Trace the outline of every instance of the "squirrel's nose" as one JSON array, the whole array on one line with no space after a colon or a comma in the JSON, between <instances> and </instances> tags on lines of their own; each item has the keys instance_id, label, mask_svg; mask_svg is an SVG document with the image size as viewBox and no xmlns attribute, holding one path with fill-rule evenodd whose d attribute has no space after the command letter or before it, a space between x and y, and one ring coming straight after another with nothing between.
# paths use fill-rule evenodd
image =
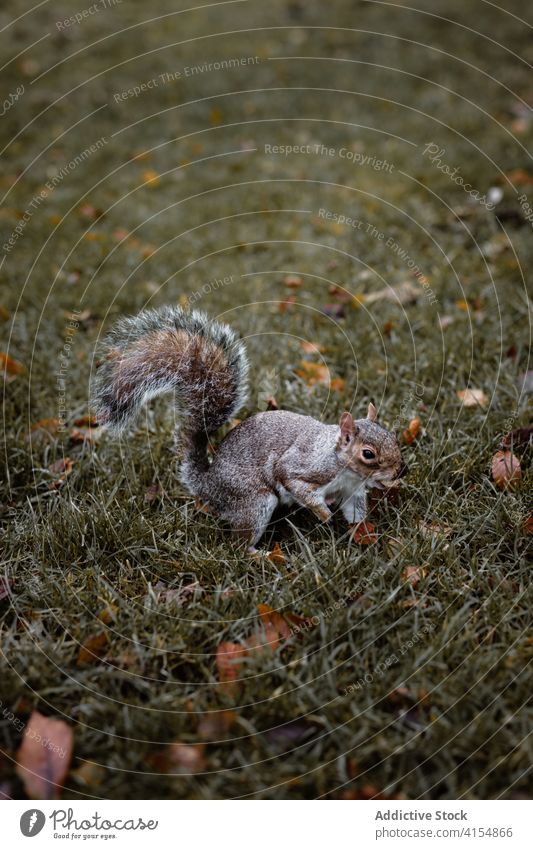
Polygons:
<instances>
[{"instance_id":1,"label":"squirrel's nose","mask_svg":"<svg viewBox=\"0 0 533 849\"><path fill-rule=\"evenodd\" d=\"M407 464L403 462L398 473L396 477L399 479L403 477L408 474L409 470L409 468Z\"/></svg>"}]
</instances>

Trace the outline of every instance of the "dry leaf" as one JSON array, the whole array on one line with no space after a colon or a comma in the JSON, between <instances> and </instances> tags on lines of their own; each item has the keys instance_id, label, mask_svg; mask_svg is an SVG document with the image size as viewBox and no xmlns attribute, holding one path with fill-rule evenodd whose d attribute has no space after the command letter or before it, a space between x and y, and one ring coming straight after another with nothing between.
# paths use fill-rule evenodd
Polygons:
<instances>
[{"instance_id":1,"label":"dry leaf","mask_svg":"<svg viewBox=\"0 0 533 849\"><path fill-rule=\"evenodd\" d=\"M305 381L309 387L318 384L329 384L330 375L329 368L325 365L305 360L302 360L300 364L300 368L295 370L295 373Z\"/></svg>"},{"instance_id":2,"label":"dry leaf","mask_svg":"<svg viewBox=\"0 0 533 849\"><path fill-rule=\"evenodd\" d=\"M330 390L333 391L343 392L345 388L345 380L341 378L333 378L330 382Z\"/></svg>"},{"instance_id":3,"label":"dry leaf","mask_svg":"<svg viewBox=\"0 0 533 849\"><path fill-rule=\"evenodd\" d=\"M160 176L154 169L148 169L143 172L142 178L144 183L148 185L152 188L154 188L159 185L160 181Z\"/></svg>"},{"instance_id":4,"label":"dry leaf","mask_svg":"<svg viewBox=\"0 0 533 849\"><path fill-rule=\"evenodd\" d=\"M69 725L62 720L46 717L35 710L31 715L25 731L23 741L17 753L17 774L23 783L27 796L32 799L51 799L58 798L60 789L68 772L73 750L73 732Z\"/></svg>"},{"instance_id":5,"label":"dry leaf","mask_svg":"<svg viewBox=\"0 0 533 849\"><path fill-rule=\"evenodd\" d=\"M403 440L405 444L410 445L414 442L418 435L420 430L420 426L421 422L419 417L416 417L410 421L407 429L403 433Z\"/></svg>"},{"instance_id":6,"label":"dry leaf","mask_svg":"<svg viewBox=\"0 0 533 849\"><path fill-rule=\"evenodd\" d=\"M97 443L103 434L104 428L102 427L88 427L84 428L73 428L70 432L70 439L74 444L91 443Z\"/></svg>"},{"instance_id":7,"label":"dry leaf","mask_svg":"<svg viewBox=\"0 0 533 849\"><path fill-rule=\"evenodd\" d=\"M166 746L160 751L154 754L149 755L147 759L150 765L159 772L167 774L193 774L204 771L207 765L204 755L205 748L205 744L187 744L178 742L174 742Z\"/></svg>"},{"instance_id":8,"label":"dry leaf","mask_svg":"<svg viewBox=\"0 0 533 849\"><path fill-rule=\"evenodd\" d=\"M417 566L408 566L403 570L402 577L403 581L412 585L416 585L419 581L427 576L428 571L425 566L415 567Z\"/></svg>"},{"instance_id":9,"label":"dry leaf","mask_svg":"<svg viewBox=\"0 0 533 849\"><path fill-rule=\"evenodd\" d=\"M197 732L200 739L207 742L214 743L223 738L235 721L236 717L236 712L229 710L223 710L221 711L214 711L207 714L200 720Z\"/></svg>"},{"instance_id":10,"label":"dry leaf","mask_svg":"<svg viewBox=\"0 0 533 849\"><path fill-rule=\"evenodd\" d=\"M73 423L76 427L89 428L94 428L98 426L97 420L95 416L90 414L86 414L82 416L75 419Z\"/></svg>"},{"instance_id":11,"label":"dry leaf","mask_svg":"<svg viewBox=\"0 0 533 849\"><path fill-rule=\"evenodd\" d=\"M279 543L276 543L272 551L267 556L270 561L277 565L284 565L286 562L286 558L283 552Z\"/></svg>"},{"instance_id":12,"label":"dry leaf","mask_svg":"<svg viewBox=\"0 0 533 849\"><path fill-rule=\"evenodd\" d=\"M3 378L5 383L9 383L16 379L21 374L25 372L25 368L21 363L4 353L0 352L0 369L3 373Z\"/></svg>"},{"instance_id":13,"label":"dry leaf","mask_svg":"<svg viewBox=\"0 0 533 849\"><path fill-rule=\"evenodd\" d=\"M370 304L384 300L389 301L395 304L406 305L416 302L420 296L420 288L415 286L409 281L405 281L395 287L388 286L376 292L357 296L362 299L365 304Z\"/></svg>"},{"instance_id":14,"label":"dry leaf","mask_svg":"<svg viewBox=\"0 0 533 849\"><path fill-rule=\"evenodd\" d=\"M218 646L216 654L216 663L221 690L229 695L235 694L236 684L242 662L247 653L247 649L239 643L231 642L223 642Z\"/></svg>"},{"instance_id":15,"label":"dry leaf","mask_svg":"<svg viewBox=\"0 0 533 849\"><path fill-rule=\"evenodd\" d=\"M472 389L468 388L466 389L457 391L457 396L462 402L464 407L475 407L479 406L483 408L486 408L489 402L487 395L480 389Z\"/></svg>"},{"instance_id":16,"label":"dry leaf","mask_svg":"<svg viewBox=\"0 0 533 849\"><path fill-rule=\"evenodd\" d=\"M107 633L104 630L91 636L84 642L79 651L77 661L77 666L82 667L97 662L104 655L108 642Z\"/></svg>"},{"instance_id":17,"label":"dry leaf","mask_svg":"<svg viewBox=\"0 0 533 849\"><path fill-rule=\"evenodd\" d=\"M508 488L512 488L517 481L521 478L521 471L520 462L516 456L509 450L503 450L495 453L492 459L491 468L492 477L499 488L503 489Z\"/></svg>"},{"instance_id":18,"label":"dry leaf","mask_svg":"<svg viewBox=\"0 0 533 849\"><path fill-rule=\"evenodd\" d=\"M325 346L320 344L307 341L301 341L300 346L305 353L313 355L323 353L327 350Z\"/></svg>"},{"instance_id":19,"label":"dry leaf","mask_svg":"<svg viewBox=\"0 0 533 849\"><path fill-rule=\"evenodd\" d=\"M526 535L533 535L533 514L531 514L524 520L523 525L523 530Z\"/></svg>"},{"instance_id":20,"label":"dry leaf","mask_svg":"<svg viewBox=\"0 0 533 849\"><path fill-rule=\"evenodd\" d=\"M283 280L284 285L288 288L294 289L299 288L303 286L303 282L302 278L296 275L286 275Z\"/></svg>"},{"instance_id":21,"label":"dry leaf","mask_svg":"<svg viewBox=\"0 0 533 849\"><path fill-rule=\"evenodd\" d=\"M375 527L372 523L363 521L354 526L351 535L352 542L362 545L367 545L376 543L378 538L377 534L375 532Z\"/></svg>"},{"instance_id":22,"label":"dry leaf","mask_svg":"<svg viewBox=\"0 0 533 849\"><path fill-rule=\"evenodd\" d=\"M54 479L48 483L48 489L59 489L65 481L68 475L70 475L73 469L74 462L70 457L66 457L57 460L47 468L54 477Z\"/></svg>"}]
</instances>

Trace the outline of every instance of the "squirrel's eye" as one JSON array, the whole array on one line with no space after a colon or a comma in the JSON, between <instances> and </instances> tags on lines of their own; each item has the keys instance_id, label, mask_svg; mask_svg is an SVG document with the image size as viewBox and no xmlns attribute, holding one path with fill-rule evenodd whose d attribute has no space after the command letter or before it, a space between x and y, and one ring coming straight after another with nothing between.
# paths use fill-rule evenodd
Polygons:
<instances>
[{"instance_id":1,"label":"squirrel's eye","mask_svg":"<svg viewBox=\"0 0 533 849\"><path fill-rule=\"evenodd\" d=\"M367 459L368 460L374 460L376 456L374 452L372 450L368 449L363 449L362 454L363 458Z\"/></svg>"}]
</instances>

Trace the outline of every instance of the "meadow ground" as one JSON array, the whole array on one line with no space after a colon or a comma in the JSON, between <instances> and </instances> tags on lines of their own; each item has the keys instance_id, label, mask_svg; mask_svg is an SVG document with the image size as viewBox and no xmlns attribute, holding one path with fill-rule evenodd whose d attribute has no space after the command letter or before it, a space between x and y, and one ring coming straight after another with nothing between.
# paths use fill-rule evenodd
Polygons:
<instances>
[{"instance_id":1,"label":"meadow ground","mask_svg":"<svg viewBox=\"0 0 533 849\"><path fill-rule=\"evenodd\" d=\"M0 11L8 100L2 116L0 349L8 355L3 414L2 580L0 608L0 790L7 798L27 792L14 764L32 710L68 723L74 747L61 798L376 798L522 798L530 793L531 604L527 493L532 488L528 444L517 447L523 475L513 488L499 489L490 476L491 460L506 432L531 424L529 281L533 246L528 204L532 201L531 32L522 3L448 2L419 2L419 11L381 2L234 2L188 12L164 1L106 3L76 21L82 3L45 3L23 16L20 1L7 0ZM335 421L346 407L362 414L372 398L382 421L400 434L419 416L420 432L404 449L411 471L396 502L380 502L371 516L377 538L353 543L340 519L326 529L302 511L279 515L264 543L279 556L251 562L215 520L199 511L177 481L172 406L162 399L150 405L138 426L119 442L89 426L88 387L95 344L117 316L164 303L192 304L230 322L246 339L252 364L247 415L265 407L273 395L280 407ZM239 683L220 688L220 643L265 642L265 619L282 631L279 647L249 650L236 667ZM479 389L470 406L457 393ZM312 620L296 631L294 615ZM261 604L283 613L285 625Z\"/></svg>"}]
</instances>

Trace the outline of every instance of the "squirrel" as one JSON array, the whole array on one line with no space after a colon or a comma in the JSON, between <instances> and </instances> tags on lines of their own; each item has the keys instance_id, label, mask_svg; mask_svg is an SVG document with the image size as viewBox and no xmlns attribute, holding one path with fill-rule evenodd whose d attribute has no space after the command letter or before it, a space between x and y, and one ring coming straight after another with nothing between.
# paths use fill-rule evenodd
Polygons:
<instances>
[{"instance_id":1,"label":"squirrel","mask_svg":"<svg viewBox=\"0 0 533 849\"><path fill-rule=\"evenodd\" d=\"M295 503L308 509L324 523L332 520L331 506L337 503L349 524L361 523L367 515L366 494L368 489L395 487L406 472L396 436L378 423L376 408L370 402L366 417L355 421L349 411L342 414L339 424L326 424L311 417L282 410L265 411L251 416L232 428L218 447L211 462L208 454L209 440L221 426L230 422L247 400L248 360L244 344L227 324L211 320L205 313L171 306L143 311L135 317L120 319L104 342L104 357L97 367L92 389L92 401L98 423L117 433L130 423L146 401L169 391L175 392L177 413L181 421L182 460L181 483L216 517L228 521L236 535L248 543L250 553L254 553L276 507Z\"/></svg>"}]
</instances>

